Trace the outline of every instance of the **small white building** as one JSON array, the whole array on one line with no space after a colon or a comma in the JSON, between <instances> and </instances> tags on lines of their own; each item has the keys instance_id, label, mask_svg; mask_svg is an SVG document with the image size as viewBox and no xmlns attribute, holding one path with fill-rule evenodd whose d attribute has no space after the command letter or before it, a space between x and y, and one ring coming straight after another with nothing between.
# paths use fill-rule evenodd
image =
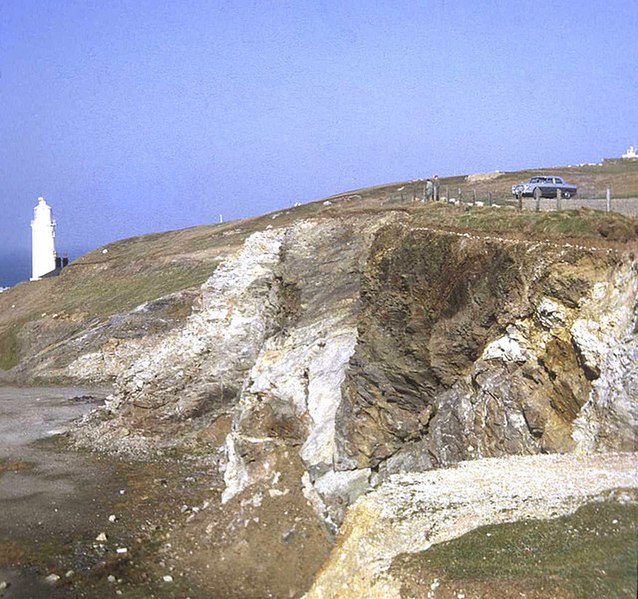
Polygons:
<instances>
[{"instance_id":1,"label":"small white building","mask_svg":"<svg viewBox=\"0 0 638 599\"><path fill-rule=\"evenodd\" d=\"M51 207L46 202L43 197L38 197L38 204L34 209L34 217L31 222L32 234L32 281L39 280L45 275L52 272L56 269L55 230L56 224L52 217Z\"/></svg>"},{"instance_id":2,"label":"small white building","mask_svg":"<svg viewBox=\"0 0 638 599\"><path fill-rule=\"evenodd\" d=\"M630 145L625 154L621 155L623 159L633 159L638 158L638 154L635 147L636 146Z\"/></svg>"}]
</instances>

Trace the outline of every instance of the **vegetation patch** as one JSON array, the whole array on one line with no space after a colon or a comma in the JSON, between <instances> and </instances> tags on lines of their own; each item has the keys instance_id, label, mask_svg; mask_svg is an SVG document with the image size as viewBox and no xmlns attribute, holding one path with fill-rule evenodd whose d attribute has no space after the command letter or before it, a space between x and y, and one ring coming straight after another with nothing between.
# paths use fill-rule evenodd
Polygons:
<instances>
[{"instance_id":1,"label":"vegetation patch","mask_svg":"<svg viewBox=\"0 0 638 599\"><path fill-rule=\"evenodd\" d=\"M0 566L9 566L14 564L25 558L25 552L15 541L6 539L0 539Z\"/></svg>"},{"instance_id":2,"label":"vegetation patch","mask_svg":"<svg viewBox=\"0 0 638 599\"><path fill-rule=\"evenodd\" d=\"M14 326L4 331L0 332L0 370L8 370L14 367L19 361L18 347L17 334L16 335L17 326Z\"/></svg>"},{"instance_id":3,"label":"vegetation patch","mask_svg":"<svg viewBox=\"0 0 638 599\"><path fill-rule=\"evenodd\" d=\"M8 459L4 458L0 458L0 475L7 472L14 472L22 470L27 470L33 468L33 464L25 461Z\"/></svg>"},{"instance_id":4,"label":"vegetation patch","mask_svg":"<svg viewBox=\"0 0 638 599\"><path fill-rule=\"evenodd\" d=\"M422 207L423 220L441 227L460 228L500 234L514 234L534 239L606 239L610 241L625 242L638 239L638 219L615 213L605 213L584 208L558 212L538 212L478 207L457 206L442 204L432 204Z\"/></svg>"},{"instance_id":5,"label":"vegetation patch","mask_svg":"<svg viewBox=\"0 0 638 599\"><path fill-rule=\"evenodd\" d=\"M63 294L63 303L59 306L69 312L82 309L89 309L92 314L107 315L130 310L145 302L153 300L168 294L202 284L214 270L214 265L206 264L197 264L190 267L176 264L157 268L150 264L141 264L138 273L129 269L115 273L78 277L72 286L64 285L68 288ZM60 280L61 285L68 282Z\"/></svg>"},{"instance_id":6,"label":"vegetation patch","mask_svg":"<svg viewBox=\"0 0 638 599\"><path fill-rule=\"evenodd\" d=\"M395 578L406 581L405 591L409 597L425 580L441 588L436 596L447 596L446 592L470 591L469 596L489 596L498 590L501 596L519 596L521 592L533 596L632 598L637 594L638 518L638 504L607 501L584 505L572 515L546 521L531 520L481 527L457 539L437 545L422 553L401 555L394 560L391 571Z\"/></svg>"}]
</instances>

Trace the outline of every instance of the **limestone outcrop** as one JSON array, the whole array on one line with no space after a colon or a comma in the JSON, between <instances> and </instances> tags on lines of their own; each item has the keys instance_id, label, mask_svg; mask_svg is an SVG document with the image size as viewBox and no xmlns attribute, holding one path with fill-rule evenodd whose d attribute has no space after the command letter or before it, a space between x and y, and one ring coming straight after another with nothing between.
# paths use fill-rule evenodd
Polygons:
<instances>
[{"instance_id":1,"label":"limestone outcrop","mask_svg":"<svg viewBox=\"0 0 638 599\"><path fill-rule=\"evenodd\" d=\"M65 372L74 379L91 378L106 364L116 374L116 389L105 410L78 430L78 439L124 450L197 443L219 458L225 471L225 502L256 484L269 485L282 452L294 451L302 461L304 494L333 533L356 498L396 473L418 472L475 458L602 449L635 450L638 416L636 412L638 353L636 336L638 273L632 254L606 249L430 229L411 216L397 211L378 214L363 212L328 218L311 218L254 233L212 273L185 324L164 333L120 342L79 356Z\"/></svg>"}]
</instances>

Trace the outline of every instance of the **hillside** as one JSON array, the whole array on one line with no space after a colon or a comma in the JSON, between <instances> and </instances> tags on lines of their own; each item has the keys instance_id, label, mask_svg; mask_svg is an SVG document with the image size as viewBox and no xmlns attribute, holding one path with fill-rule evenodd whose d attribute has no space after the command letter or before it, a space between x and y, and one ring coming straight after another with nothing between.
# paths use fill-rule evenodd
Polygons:
<instances>
[{"instance_id":1,"label":"hillside","mask_svg":"<svg viewBox=\"0 0 638 599\"><path fill-rule=\"evenodd\" d=\"M530 177L543 174L560 176L578 187L578 196L582 198L603 198L606 194L606 189L610 189L613 197L620 198L638 198L638 160L605 160L598 164L589 164L576 166L535 168L521 171L491 173L458 177L448 177L441 183L447 185L456 194L459 187L465 197L471 197L472 191L476 191L478 198L483 200L489 191L496 197L508 198L511 193L511 186L522 181L527 181Z\"/></svg>"},{"instance_id":2,"label":"hillside","mask_svg":"<svg viewBox=\"0 0 638 599\"><path fill-rule=\"evenodd\" d=\"M192 464L192 478L207 490L185 520L168 513L170 543L152 544L153 558L180 571L184 577L175 593L225 597L302 596L333 597L361 596L398 597L413 591L419 569L426 569L428 538L407 534L428 512L450 515L432 528L437 544L458 537L480 525L503 525L526 518L568 517L600 495L613 504L615 488L638 488L631 453L636 450L638 379L638 218L583 209L548 213L413 201L409 181L359 190L252 219L130 238L99 248L73 262L58 278L21 284L0 295L0 363L5 381L112 385L106 404L76 425L70 439L74 446L156 464L159 469ZM475 507L471 518L454 510L455 498L441 492L439 505L428 490L439 478L426 473L443 468L442 480L455 481L455 465L467 462L457 499ZM590 457L581 463L587 477L569 477L573 456L542 458L574 453ZM461 488L486 483L476 504ZM495 464L506 474L489 480L482 472ZM502 509L494 510L490 497L502 497ZM535 484L539 471L547 474L547 485Z\"/></svg>"},{"instance_id":3,"label":"hillside","mask_svg":"<svg viewBox=\"0 0 638 599\"><path fill-rule=\"evenodd\" d=\"M622 216L587 212L548 214L516 213L511 211L501 214L489 209L473 208L469 210L452 206L422 206L412 200L422 194L422 184L417 182L400 182L346 192L326 199L254 218L217 225L206 225L183 230L152 234L118 241L80 257L59 278L19 284L0 297L0 374L18 363L21 355L25 357L97 323L107 323L108 317L173 293L195 288L202 284L225 255L236 250L248 235L269 226L283 227L296 220L311 217L323 219L357 213L362 210L380 214L397 212L414 215L429 226L497 233L537 239L583 239L626 242L636 238L636 221ZM441 188L461 189L467 198L475 190L478 198L492 192L495 203L501 197L511 202L510 185L539 172L559 172L580 184L590 185L593 195L602 195L610 181L622 196L638 197L638 163L624 161L620 166L615 162L606 162L599 166L571 167L503 173L494 178L451 177L441 179ZM187 293L151 308L153 324L169 328L188 313L191 299ZM34 344L34 330L40 339Z\"/></svg>"}]
</instances>

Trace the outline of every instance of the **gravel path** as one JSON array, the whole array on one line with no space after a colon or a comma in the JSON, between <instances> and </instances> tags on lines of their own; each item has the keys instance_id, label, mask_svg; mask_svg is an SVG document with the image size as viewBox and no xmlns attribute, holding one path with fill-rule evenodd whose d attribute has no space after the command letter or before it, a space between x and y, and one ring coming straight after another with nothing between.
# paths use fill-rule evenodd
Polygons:
<instances>
[{"instance_id":1,"label":"gravel path","mask_svg":"<svg viewBox=\"0 0 638 599\"><path fill-rule=\"evenodd\" d=\"M548 519L572 513L580 506L613 489L638 488L638 466L635 454L598 454L589 456L567 455L543 455L479 460L461 463L457 467L409 475L397 475L375 491L361 498L348 513L336 546L307 598L358 597L399 597L400 584L386 573L395 555L423 551L435 544L456 538L480 526L530 519Z\"/></svg>"}]
</instances>

